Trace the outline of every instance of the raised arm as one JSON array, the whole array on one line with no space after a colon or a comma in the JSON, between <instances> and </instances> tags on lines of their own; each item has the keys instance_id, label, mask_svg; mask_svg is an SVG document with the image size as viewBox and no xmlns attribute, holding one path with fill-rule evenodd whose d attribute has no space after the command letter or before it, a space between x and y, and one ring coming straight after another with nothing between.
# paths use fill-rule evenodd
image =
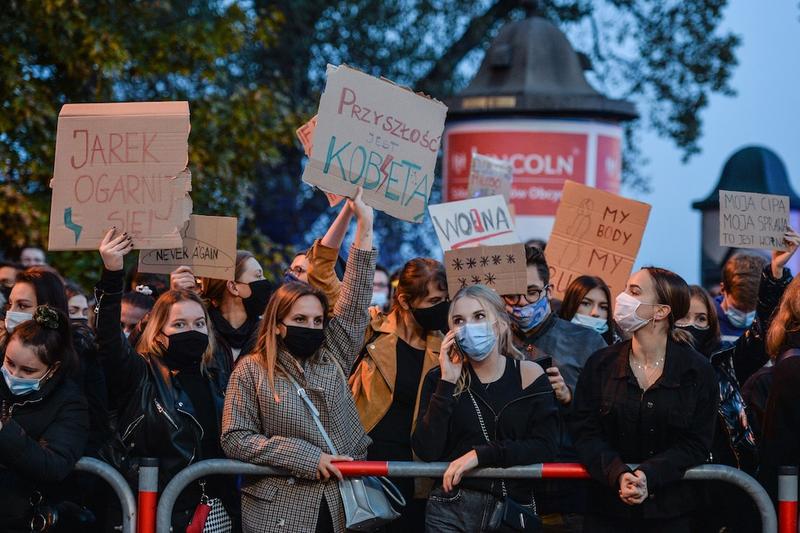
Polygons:
<instances>
[{"instance_id":1,"label":"raised arm","mask_svg":"<svg viewBox=\"0 0 800 533\"><path fill-rule=\"evenodd\" d=\"M98 356L107 376L109 390L114 390L118 398L129 398L129 394L146 373L146 363L136 352L124 336L120 323L121 311L121 303L124 281L123 257L133 249L132 240L125 234L116 235L115 229L111 229L104 238L99 249L104 265L100 281L95 288L97 303L96 337L98 348Z\"/></svg>"},{"instance_id":2,"label":"raised arm","mask_svg":"<svg viewBox=\"0 0 800 533\"><path fill-rule=\"evenodd\" d=\"M354 214L350 202L344 202L342 209L329 228L324 237L320 240L315 241L307 256L309 265L308 274L308 282L316 288L323 291L327 298L329 307L328 311L332 313L339 296L341 288L341 282L335 272L335 267L338 257L340 248Z\"/></svg>"},{"instance_id":3,"label":"raised arm","mask_svg":"<svg viewBox=\"0 0 800 533\"><path fill-rule=\"evenodd\" d=\"M373 209L363 202L360 188L354 199L348 199L348 203L355 214L357 221L357 228L355 242L351 248L339 298L334 309L333 317L325 331L325 342L322 348L336 358L342 366L344 373L348 374L362 348L366 328L370 319L369 311L377 252L372 248L373 238Z\"/></svg>"}]
</instances>

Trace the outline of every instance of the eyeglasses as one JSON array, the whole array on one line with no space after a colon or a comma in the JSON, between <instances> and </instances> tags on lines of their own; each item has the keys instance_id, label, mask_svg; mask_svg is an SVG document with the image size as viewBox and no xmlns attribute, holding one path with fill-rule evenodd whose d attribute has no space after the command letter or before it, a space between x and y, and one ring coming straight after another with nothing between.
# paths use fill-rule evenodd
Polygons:
<instances>
[{"instance_id":1,"label":"eyeglasses","mask_svg":"<svg viewBox=\"0 0 800 533\"><path fill-rule=\"evenodd\" d=\"M506 304L513 306L517 306L531 304L538 302L550 287L550 285L546 285L541 289L529 286L527 290L527 294L503 295L503 298Z\"/></svg>"}]
</instances>

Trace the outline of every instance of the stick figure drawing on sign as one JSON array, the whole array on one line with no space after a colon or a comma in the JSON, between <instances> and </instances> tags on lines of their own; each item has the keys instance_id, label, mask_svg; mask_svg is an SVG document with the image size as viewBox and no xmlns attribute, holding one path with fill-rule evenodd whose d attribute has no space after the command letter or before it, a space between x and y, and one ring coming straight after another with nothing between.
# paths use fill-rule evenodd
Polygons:
<instances>
[{"instance_id":1,"label":"stick figure drawing on sign","mask_svg":"<svg viewBox=\"0 0 800 533\"><path fill-rule=\"evenodd\" d=\"M591 227L591 215L593 211L593 201L589 198L585 198L579 203L575 217L566 229L566 234L573 239L563 249L559 264L566 268L572 267L580 258L580 246L576 241L580 241L584 237Z\"/></svg>"}]
</instances>

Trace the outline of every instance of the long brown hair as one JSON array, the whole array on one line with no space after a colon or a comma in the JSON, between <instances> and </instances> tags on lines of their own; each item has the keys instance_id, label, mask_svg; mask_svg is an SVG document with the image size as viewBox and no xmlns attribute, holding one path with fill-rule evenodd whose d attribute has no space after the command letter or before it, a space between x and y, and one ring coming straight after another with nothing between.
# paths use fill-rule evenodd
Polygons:
<instances>
[{"instance_id":1,"label":"long brown hair","mask_svg":"<svg viewBox=\"0 0 800 533\"><path fill-rule=\"evenodd\" d=\"M770 357L775 359L788 349L800 346L792 346L790 336L800 331L800 276L793 279L785 290L778 309L767 332L766 343L766 350Z\"/></svg>"},{"instance_id":2,"label":"long brown hair","mask_svg":"<svg viewBox=\"0 0 800 533\"><path fill-rule=\"evenodd\" d=\"M609 288L602 278L595 276L582 275L572 280L567 289L558 314L562 319L570 321L575 316L580 305L583 300L590 291L594 289L600 289L605 295L609 307L606 321L610 332L615 331L616 327L613 318L613 313L611 309L613 302Z\"/></svg>"},{"instance_id":3,"label":"long brown hair","mask_svg":"<svg viewBox=\"0 0 800 533\"><path fill-rule=\"evenodd\" d=\"M668 332L673 341L693 345L691 336L688 332L675 328L675 322L688 314L691 300L689 286L682 277L669 270L657 267L645 267L641 269L648 272L654 283L658 304L670 306L670 313L668 317Z\"/></svg>"},{"instance_id":4,"label":"long brown hair","mask_svg":"<svg viewBox=\"0 0 800 533\"><path fill-rule=\"evenodd\" d=\"M399 275L391 311L405 311L400 304L401 298L409 305L414 301L428 296L428 281L435 281L441 290L447 291L447 282L445 268L441 262L428 258L415 258L408 261L403 267Z\"/></svg>"},{"instance_id":5,"label":"long brown hair","mask_svg":"<svg viewBox=\"0 0 800 533\"><path fill-rule=\"evenodd\" d=\"M293 305L299 298L309 295L314 296L320 300L324 314L328 308L328 303L324 293L308 284L300 282L289 282L280 286L271 297L267 305L259 327L257 340L252 356L266 369L269 386L277 402L278 400L274 385L278 354L279 350L282 346L278 329L278 325L289 313Z\"/></svg>"},{"instance_id":6,"label":"long brown hair","mask_svg":"<svg viewBox=\"0 0 800 533\"><path fill-rule=\"evenodd\" d=\"M202 358L201 368L204 373L208 364L213 360L216 344L208 313L199 296L192 291L182 289L180 290L171 290L161 295L148 315L148 321L136 345L137 352L151 356L164 357L166 350L165 337L161 330L168 320L171 307L179 302L190 301L197 303L203 310L208 330L208 346Z\"/></svg>"},{"instance_id":7,"label":"long brown hair","mask_svg":"<svg viewBox=\"0 0 800 533\"><path fill-rule=\"evenodd\" d=\"M461 288L451 302L448 318L449 325L453 329L453 317L456 302L463 298L472 298L480 301L487 313L487 319L496 321L497 341L497 347L500 355L523 361L524 357L514 344L514 336L509 315L506 311L503 299L494 291L483 285L478 284ZM470 374L466 364L462 364L461 374L457 382L455 394L459 394L469 387L470 381Z\"/></svg>"},{"instance_id":8,"label":"long brown hair","mask_svg":"<svg viewBox=\"0 0 800 533\"><path fill-rule=\"evenodd\" d=\"M219 307L225 295L228 281L226 280L211 278L203 278L203 297L207 299L215 307ZM234 275L234 282L238 281L244 272L245 266L247 261L255 256L251 252L244 250L238 250L236 257Z\"/></svg>"},{"instance_id":9,"label":"long brown hair","mask_svg":"<svg viewBox=\"0 0 800 533\"><path fill-rule=\"evenodd\" d=\"M718 316L716 310L716 308L710 295L704 288L698 285L689 285L690 294L690 298L696 298L702 301L706 309L706 313L708 317L709 329L711 333L704 346L696 346L697 350L706 355L710 356L715 349L720 345L721 333Z\"/></svg>"}]
</instances>

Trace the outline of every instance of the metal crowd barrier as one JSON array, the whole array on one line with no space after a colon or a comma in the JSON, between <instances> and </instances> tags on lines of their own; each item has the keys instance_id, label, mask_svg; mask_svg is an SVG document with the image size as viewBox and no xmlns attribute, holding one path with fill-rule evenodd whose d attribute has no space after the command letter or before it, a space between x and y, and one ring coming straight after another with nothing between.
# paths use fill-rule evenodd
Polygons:
<instances>
[{"instance_id":1,"label":"metal crowd barrier","mask_svg":"<svg viewBox=\"0 0 800 533\"><path fill-rule=\"evenodd\" d=\"M124 477L112 466L104 462L94 458L88 457L83 457L75 464L75 470L89 473L98 476L107 482L115 492L120 502L122 511L122 533L134 533L137 522L136 505L136 499L132 491Z\"/></svg>"},{"instance_id":2,"label":"metal crowd barrier","mask_svg":"<svg viewBox=\"0 0 800 533\"><path fill-rule=\"evenodd\" d=\"M270 467L254 465L228 459L213 459L198 462L184 469L175 476L164 489L158 502L156 528L157 533L169 533L173 507L178 496L190 482L206 476L226 474L271 475L291 475L284 471ZM702 465L686 471L683 479L703 481L723 481L737 486L746 492L755 502L761 515L763 533L777 533L777 519L775 509L767 493L757 481L747 474L734 468L722 465ZM450 463L355 461L335 464L344 477L353 477L371 475L401 477L441 477ZM464 477L519 479L589 479L589 474L581 464L548 463L506 468L482 468L468 472Z\"/></svg>"}]
</instances>

